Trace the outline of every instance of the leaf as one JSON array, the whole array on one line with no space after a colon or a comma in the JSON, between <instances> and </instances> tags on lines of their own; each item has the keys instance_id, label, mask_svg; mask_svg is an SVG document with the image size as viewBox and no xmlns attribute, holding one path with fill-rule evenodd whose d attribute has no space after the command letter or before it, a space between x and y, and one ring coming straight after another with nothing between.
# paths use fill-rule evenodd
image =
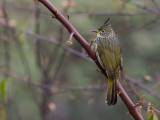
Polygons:
<instances>
[{"instance_id":1,"label":"leaf","mask_svg":"<svg viewBox=\"0 0 160 120\"><path fill-rule=\"evenodd\" d=\"M0 120L6 120L6 112L4 107L0 104Z\"/></svg>"},{"instance_id":2,"label":"leaf","mask_svg":"<svg viewBox=\"0 0 160 120\"><path fill-rule=\"evenodd\" d=\"M150 114L148 118L146 119L149 120L153 120L153 114Z\"/></svg>"},{"instance_id":3,"label":"leaf","mask_svg":"<svg viewBox=\"0 0 160 120\"><path fill-rule=\"evenodd\" d=\"M159 120L158 116L156 112L154 112L153 115L153 120Z\"/></svg>"},{"instance_id":4,"label":"leaf","mask_svg":"<svg viewBox=\"0 0 160 120\"><path fill-rule=\"evenodd\" d=\"M1 83L0 84L0 94L3 100L5 101L6 97L5 85L7 80L7 78L3 78Z\"/></svg>"},{"instance_id":5,"label":"leaf","mask_svg":"<svg viewBox=\"0 0 160 120\"><path fill-rule=\"evenodd\" d=\"M154 110L153 107L154 109L154 105L152 103L148 103L149 107L148 105L147 114L147 120L159 120L158 117L158 116Z\"/></svg>"}]
</instances>

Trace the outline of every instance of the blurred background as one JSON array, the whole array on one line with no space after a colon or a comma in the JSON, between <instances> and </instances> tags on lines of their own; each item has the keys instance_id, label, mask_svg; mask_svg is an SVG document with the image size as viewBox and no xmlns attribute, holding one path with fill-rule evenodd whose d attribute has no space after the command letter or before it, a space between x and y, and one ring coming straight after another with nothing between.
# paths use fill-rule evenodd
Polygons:
<instances>
[{"instance_id":1,"label":"blurred background","mask_svg":"<svg viewBox=\"0 0 160 120\"><path fill-rule=\"evenodd\" d=\"M119 96L118 103L114 106L108 106L105 104L106 92L106 78L100 73L96 71L97 66L92 61L86 54L85 50L82 47L75 39L69 40L70 34L64 26L57 20L51 16L52 14L42 4L32 0L1 0L0 3L0 120L85 120L106 120L110 119L115 120L133 120L132 116L128 113L128 110ZM160 1L158 0L103 0L98 1L88 0L58 0L56 1L50 0L53 4L65 17L69 16L69 20L71 23L84 38L90 43L96 36L92 31L100 26L110 17L112 26L121 44L123 56L125 73L125 79L120 81L121 83L127 93L134 103L137 103L143 95L146 102L141 105L141 113L145 120L147 117L147 110L149 102L154 103L155 108L160 110L160 57L159 53L160 49Z\"/></svg>"}]
</instances>

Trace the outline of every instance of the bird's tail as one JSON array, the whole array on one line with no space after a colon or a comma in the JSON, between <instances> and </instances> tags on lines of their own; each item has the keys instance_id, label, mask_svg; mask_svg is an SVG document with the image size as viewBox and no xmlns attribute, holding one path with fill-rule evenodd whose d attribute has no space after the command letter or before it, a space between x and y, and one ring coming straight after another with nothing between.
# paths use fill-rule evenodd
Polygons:
<instances>
[{"instance_id":1,"label":"bird's tail","mask_svg":"<svg viewBox=\"0 0 160 120\"><path fill-rule=\"evenodd\" d=\"M108 76L108 81L107 94L107 99L106 100L108 105L113 105L117 103L117 94L116 83L116 79L112 80L111 77Z\"/></svg>"}]
</instances>

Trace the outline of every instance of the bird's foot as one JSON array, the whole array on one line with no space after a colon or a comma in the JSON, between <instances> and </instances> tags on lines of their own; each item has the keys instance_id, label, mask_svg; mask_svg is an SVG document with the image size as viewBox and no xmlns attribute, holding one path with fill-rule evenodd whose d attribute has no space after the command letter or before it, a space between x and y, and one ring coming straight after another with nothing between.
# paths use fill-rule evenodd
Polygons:
<instances>
[{"instance_id":1,"label":"bird's foot","mask_svg":"<svg viewBox=\"0 0 160 120\"><path fill-rule=\"evenodd\" d=\"M90 46L91 47L94 41L92 40L91 39Z\"/></svg>"},{"instance_id":2,"label":"bird's foot","mask_svg":"<svg viewBox=\"0 0 160 120\"><path fill-rule=\"evenodd\" d=\"M95 71L102 72L100 69L96 68Z\"/></svg>"},{"instance_id":3,"label":"bird's foot","mask_svg":"<svg viewBox=\"0 0 160 120\"><path fill-rule=\"evenodd\" d=\"M121 91L117 91L117 93L119 96L122 92Z\"/></svg>"},{"instance_id":4,"label":"bird's foot","mask_svg":"<svg viewBox=\"0 0 160 120\"><path fill-rule=\"evenodd\" d=\"M90 57L89 54L86 53L85 55L88 57Z\"/></svg>"}]
</instances>

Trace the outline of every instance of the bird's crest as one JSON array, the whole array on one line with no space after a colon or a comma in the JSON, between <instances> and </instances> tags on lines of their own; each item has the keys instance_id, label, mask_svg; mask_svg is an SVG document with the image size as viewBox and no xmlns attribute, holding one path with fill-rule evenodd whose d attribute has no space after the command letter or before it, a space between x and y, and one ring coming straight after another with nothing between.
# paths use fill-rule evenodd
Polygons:
<instances>
[{"instance_id":1,"label":"bird's crest","mask_svg":"<svg viewBox=\"0 0 160 120\"><path fill-rule=\"evenodd\" d=\"M106 28L110 23L110 16L102 26L98 28L99 31Z\"/></svg>"}]
</instances>

